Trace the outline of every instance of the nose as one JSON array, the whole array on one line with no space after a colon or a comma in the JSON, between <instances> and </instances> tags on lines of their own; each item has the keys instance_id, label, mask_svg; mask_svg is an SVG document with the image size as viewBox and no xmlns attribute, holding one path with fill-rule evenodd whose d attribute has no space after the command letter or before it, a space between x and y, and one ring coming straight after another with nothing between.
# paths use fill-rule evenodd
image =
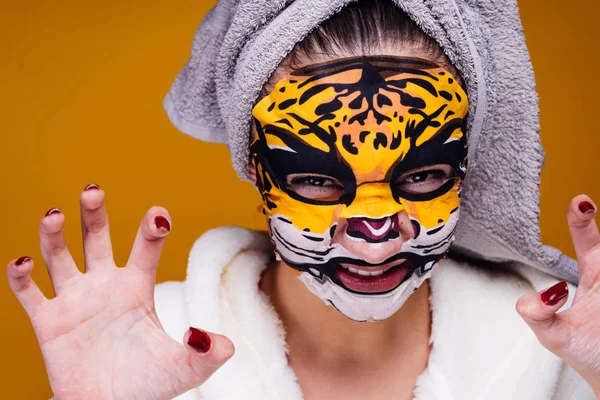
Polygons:
<instances>
[{"instance_id":1,"label":"nose","mask_svg":"<svg viewBox=\"0 0 600 400\"><path fill-rule=\"evenodd\" d=\"M333 240L341 245L357 257L371 264L381 264L400 252L403 244L407 241L415 237L415 230L406 212L402 211L391 216L375 219L362 217L344 218L340 218Z\"/></svg>"},{"instance_id":2,"label":"nose","mask_svg":"<svg viewBox=\"0 0 600 400\"><path fill-rule=\"evenodd\" d=\"M346 207L340 214L340 217L348 219L354 217L366 217L374 219L378 219L393 215L405 209L404 206L395 201L389 183L378 183L365 184L358 186L355 196L351 204Z\"/></svg>"},{"instance_id":3,"label":"nose","mask_svg":"<svg viewBox=\"0 0 600 400\"><path fill-rule=\"evenodd\" d=\"M382 242L395 239L400 236L398 219L396 215L378 219L365 218L361 217L356 217L347 219L346 234L357 239L363 239L370 243Z\"/></svg>"},{"instance_id":4,"label":"nose","mask_svg":"<svg viewBox=\"0 0 600 400\"><path fill-rule=\"evenodd\" d=\"M372 264L378 264L382 263L400 252L403 243L415 237L415 231L404 206L394 200L389 184L383 183L370 183L359 187L353 202L341 212L337 228L332 241L337 242L357 257Z\"/></svg>"}]
</instances>

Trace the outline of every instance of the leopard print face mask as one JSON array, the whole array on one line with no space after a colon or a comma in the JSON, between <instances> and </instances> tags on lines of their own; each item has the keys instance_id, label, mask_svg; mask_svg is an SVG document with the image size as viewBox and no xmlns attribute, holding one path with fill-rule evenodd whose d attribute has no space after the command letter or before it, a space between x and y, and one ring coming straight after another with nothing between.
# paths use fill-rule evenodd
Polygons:
<instances>
[{"instance_id":1,"label":"leopard print face mask","mask_svg":"<svg viewBox=\"0 0 600 400\"><path fill-rule=\"evenodd\" d=\"M417 58L378 56L342 59L303 68L280 81L269 95L261 100L252 111L258 135L249 148L257 170L257 186L263 198L263 209L277 256L294 269L310 291L351 319L361 321L384 319L395 313L445 256L453 239L459 215L461 185L466 169L467 144L465 130L468 102L466 94L449 71L429 61ZM340 244L335 231L342 223L348 239L375 245L395 243L398 249L380 264L369 263ZM364 283L350 284L362 280L383 289L375 292L358 290ZM402 218L412 223L412 235L402 235L400 227ZM393 266L383 272L383 266Z\"/></svg>"}]
</instances>

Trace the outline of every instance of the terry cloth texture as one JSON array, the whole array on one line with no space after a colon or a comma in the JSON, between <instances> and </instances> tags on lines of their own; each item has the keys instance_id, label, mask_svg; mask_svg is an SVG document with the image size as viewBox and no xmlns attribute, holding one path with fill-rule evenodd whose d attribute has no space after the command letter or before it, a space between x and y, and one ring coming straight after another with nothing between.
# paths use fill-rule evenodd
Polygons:
<instances>
[{"instance_id":1,"label":"terry cloth texture","mask_svg":"<svg viewBox=\"0 0 600 400\"><path fill-rule=\"evenodd\" d=\"M561 254L558 250L541 244L539 226L539 181L544 155L539 136L539 110L534 77L516 2L512 0L392 0L428 34L435 39L464 78L470 103L467 131L469 139L469 167L463 190L461 218L453 251L472 258L498 262L514 262L528 265L572 282L577 282L577 266L575 261ZM265 82L293 47L322 22L353 1L351 0L222 0L206 15L195 35L190 59L178 76L164 101L166 111L173 124L181 131L202 140L228 144L234 167L240 177L247 179L251 111Z\"/></svg>"},{"instance_id":2,"label":"terry cloth texture","mask_svg":"<svg viewBox=\"0 0 600 400\"><path fill-rule=\"evenodd\" d=\"M596 399L589 385L565 363L541 345L529 327L515 311L514 304L522 296L551 286L558 281L549 275L521 265L527 274L519 276L504 268L474 266L448 258L444 262L444 267L435 269L430 279L431 349L426 368L417 379L413 400L587 400ZM179 396L175 400L303 400L303 394L295 373L289 364L285 328L270 299L258 288L262 273L273 258L273 249L268 234L235 227L223 227L206 232L196 241L189 256L186 280L159 283L155 288L155 308L161 324L170 337L181 344L188 326L197 326L229 337L235 345L235 355L202 385ZM562 310L570 308L575 295L575 288L570 285L567 303Z\"/></svg>"}]
</instances>

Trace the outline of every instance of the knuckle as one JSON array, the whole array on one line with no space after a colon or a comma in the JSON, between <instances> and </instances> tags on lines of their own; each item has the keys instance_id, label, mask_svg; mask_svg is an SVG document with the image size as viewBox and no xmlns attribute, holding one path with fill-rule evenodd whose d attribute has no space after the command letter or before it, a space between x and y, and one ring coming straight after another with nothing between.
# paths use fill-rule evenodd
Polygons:
<instances>
[{"instance_id":1,"label":"knuckle","mask_svg":"<svg viewBox=\"0 0 600 400\"><path fill-rule=\"evenodd\" d=\"M90 223L85 224L85 228L86 234L93 235L98 234L103 232L106 225L105 221L101 220L97 220L93 221L88 222Z\"/></svg>"},{"instance_id":2,"label":"knuckle","mask_svg":"<svg viewBox=\"0 0 600 400\"><path fill-rule=\"evenodd\" d=\"M50 247L49 252L50 255L55 258L60 258L65 255L66 251L66 247L63 245L57 245Z\"/></svg>"},{"instance_id":3,"label":"knuckle","mask_svg":"<svg viewBox=\"0 0 600 400\"><path fill-rule=\"evenodd\" d=\"M554 353L566 347L567 341L564 335L555 334L553 335L545 335L543 339L542 344L549 350Z\"/></svg>"},{"instance_id":4,"label":"knuckle","mask_svg":"<svg viewBox=\"0 0 600 400\"><path fill-rule=\"evenodd\" d=\"M12 279L11 289L13 290L14 294L18 296L19 300L22 300L24 295L34 287L34 283L30 275L24 275L26 276L17 277L16 279Z\"/></svg>"},{"instance_id":5,"label":"knuckle","mask_svg":"<svg viewBox=\"0 0 600 400\"><path fill-rule=\"evenodd\" d=\"M33 282L31 278L27 279L26 279L17 286L17 291L19 292L23 292L27 291L33 287Z\"/></svg>"},{"instance_id":6,"label":"knuckle","mask_svg":"<svg viewBox=\"0 0 600 400\"><path fill-rule=\"evenodd\" d=\"M575 228L578 229L587 227L591 222L590 220L581 219L575 215L572 216L574 217L568 218L568 224L571 228Z\"/></svg>"},{"instance_id":7,"label":"knuckle","mask_svg":"<svg viewBox=\"0 0 600 400\"><path fill-rule=\"evenodd\" d=\"M188 375L192 377L191 380L199 384L203 383L207 378L207 372L208 372L204 363L200 363L192 357L188 356L184 356L183 363L178 362L177 363L178 366L183 366L184 375ZM187 373L184 372L187 371Z\"/></svg>"}]
</instances>

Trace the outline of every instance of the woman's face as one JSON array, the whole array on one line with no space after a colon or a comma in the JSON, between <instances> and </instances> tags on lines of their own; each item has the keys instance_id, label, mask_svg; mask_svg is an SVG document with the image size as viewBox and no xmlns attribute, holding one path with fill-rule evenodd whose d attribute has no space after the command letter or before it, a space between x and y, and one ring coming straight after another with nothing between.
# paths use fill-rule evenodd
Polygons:
<instances>
[{"instance_id":1,"label":"woman's face","mask_svg":"<svg viewBox=\"0 0 600 400\"><path fill-rule=\"evenodd\" d=\"M386 319L398 309L445 255L453 239L459 213L461 184L466 170L467 143L464 128L468 107L467 96L454 77L446 70L426 60L417 58L378 56L341 59L306 67L281 80L269 95L261 100L253 111L257 133L250 149L256 168L257 186L263 197L263 213L267 216L269 229L278 256L297 271L299 277L312 292L350 318L361 321Z\"/></svg>"}]
</instances>

